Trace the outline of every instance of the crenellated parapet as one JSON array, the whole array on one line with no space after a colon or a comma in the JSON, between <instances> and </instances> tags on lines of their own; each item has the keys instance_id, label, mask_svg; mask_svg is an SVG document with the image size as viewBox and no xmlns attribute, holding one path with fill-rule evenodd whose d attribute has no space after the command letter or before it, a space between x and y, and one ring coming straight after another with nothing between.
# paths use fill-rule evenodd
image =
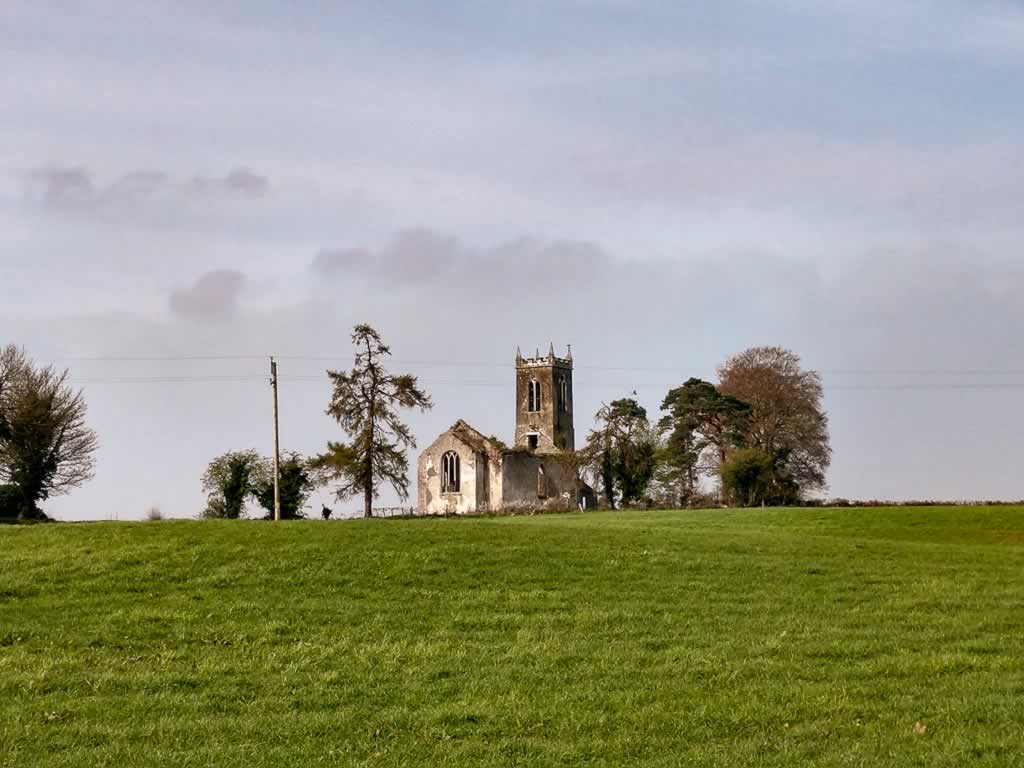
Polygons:
<instances>
[{"instance_id":1,"label":"crenellated parapet","mask_svg":"<svg viewBox=\"0 0 1024 768\"><path fill-rule=\"evenodd\" d=\"M516 362L516 368L531 368L556 367L569 369L573 369L573 362L571 345L568 346L568 351L566 357L559 357L555 355L553 344L552 343L546 356L540 355L539 348L534 357L524 357L517 347Z\"/></svg>"}]
</instances>

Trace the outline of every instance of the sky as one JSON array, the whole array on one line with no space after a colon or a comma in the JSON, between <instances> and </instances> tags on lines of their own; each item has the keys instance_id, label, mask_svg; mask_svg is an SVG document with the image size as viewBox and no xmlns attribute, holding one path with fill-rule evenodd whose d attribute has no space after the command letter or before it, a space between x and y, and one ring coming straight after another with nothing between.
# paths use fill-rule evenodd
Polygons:
<instances>
[{"instance_id":1,"label":"sky","mask_svg":"<svg viewBox=\"0 0 1024 768\"><path fill-rule=\"evenodd\" d=\"M1022 498L1024 285L1024 3L1007 0L723 0L711 4L622 0L390 2L3 0L0 23L0 342L21 344L37 362L65 368L84 391L100 442L95 480L45 506L58 519L140 518L154 505L167 516L191 517L204 507L199 477L210 458L231 449L273 450L268 355L280 357L282 447L312 454L343 435L324 412L331 391L324 371L352 366L351 328L370 322L393 348L393 370L415 373L434 397L433 411L408 416L421 449L459 418L508 440L513 433L515 352L573 345L577 435L585 434L600 403L633 392L654 417L667 390L694 375L709 379L728 357L756 344L783 344L823 377L834 452L828 496L901 500Z\"/></svg>"}]
</instances>

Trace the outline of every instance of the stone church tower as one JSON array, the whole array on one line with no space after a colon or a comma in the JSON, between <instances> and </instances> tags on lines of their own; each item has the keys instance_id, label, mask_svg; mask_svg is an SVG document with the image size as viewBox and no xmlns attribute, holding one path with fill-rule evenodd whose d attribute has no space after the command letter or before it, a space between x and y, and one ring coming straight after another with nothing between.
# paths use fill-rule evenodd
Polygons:
<instances>
[{"instance_id":1,"label":"stone church tower","mask_svg":"<svg viewBox=\"0 0 1024 768\"><path fill-rule=\"evenodd\" d=\"M571 346L565 358L556 358L552 344L546 357L524 358L517 349L516 362L516 426L514 440L515 447L544 453L559 452L571 452L575 450L573 410L573 366Z\"/></svg>"},{"instance_id":2,"label":"stone church tower","mask_svg":"<svg viewBox=\"0 0 1024 768\"><path fill-rule=\"evenodd\" d=\"M514 447L510 448L496 438L487 437L460 419L421 453L418 462L418 515L455 515L491 512L528 512L540 509L564 510L593 508L596 504L595 492L581 479L573 456L575 441L573 421L573 365L571 347L565 358L556 357L552 345L546 357L525 358L516 351L516 421Z\"/></svg>"}]
</instances>

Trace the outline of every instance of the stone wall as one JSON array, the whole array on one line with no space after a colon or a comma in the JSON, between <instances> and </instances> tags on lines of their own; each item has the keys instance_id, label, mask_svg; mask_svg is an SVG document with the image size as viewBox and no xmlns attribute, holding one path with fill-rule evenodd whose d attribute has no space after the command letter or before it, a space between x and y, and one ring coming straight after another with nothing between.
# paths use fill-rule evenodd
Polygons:
<instances>
[{"instance_id":1,"label":"stone wall","mask_svg":"<svg viewBox=\"0 0 1024 768\"><path fill-rule=\"evenodd\" d=\"M571 454L535 452L519 449L498 453L492 449L490 453L475 450L449 430L442 434L432 445L422 452L418 460L417 513L423 515L461 515L487 513L512 513L539 510L576 510L582 494L588 493L588 507L594 507L593 493L578 480ZM453 450L460 458L460 487L457 493L441 493L442 456Z\"/></svg>"},{"instance_id":2,"label":"stone wall","mask_svg":"<svg viewBox=\"0 0 1024 768\"><path fill-rule=\"evenodd\" d=\"M558 456L517 450L505 454L502 464L502 511L514 511L522 509L576 509L577 478L571 463Z\"/></svg>"}]
</instances>

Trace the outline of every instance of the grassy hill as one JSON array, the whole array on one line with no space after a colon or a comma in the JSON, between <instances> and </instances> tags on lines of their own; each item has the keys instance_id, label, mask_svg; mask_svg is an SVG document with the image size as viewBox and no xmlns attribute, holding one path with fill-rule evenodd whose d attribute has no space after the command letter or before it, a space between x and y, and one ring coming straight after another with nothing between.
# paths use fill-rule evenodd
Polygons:
<instances>
[{"instance_id":1,"label":"grassy hill","mask_svg":"<svg viewBox=\"0 0 1024 768\"><path fill-rule=\"evenodd\" d=\"M0 527L0 766L256 766L856 765L901 766L1024 765L1024 511L1015 507L614 513L497 519L337 522L172 522Z\"/></svg>"}]
</instances>

